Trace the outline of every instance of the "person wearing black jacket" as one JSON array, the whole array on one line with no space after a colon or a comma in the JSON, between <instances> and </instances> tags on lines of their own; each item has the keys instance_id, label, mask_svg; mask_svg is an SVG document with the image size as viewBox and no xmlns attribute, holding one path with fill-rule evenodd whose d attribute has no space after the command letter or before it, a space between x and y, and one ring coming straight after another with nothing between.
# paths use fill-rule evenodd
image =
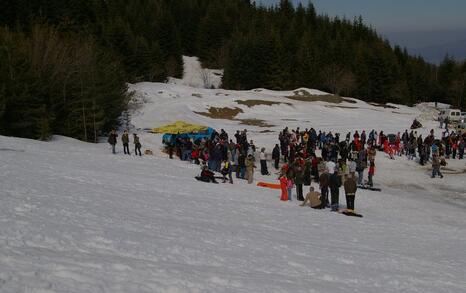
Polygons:
<instances>
[{"instance_id":1,"label":"person wearing black jacket","mask_svg":"<svg viewBox=\"0 0 466 293\"><path fill-rule=\"evenodd\" d=\"M238 158L238 167L236 177L238 178L245 179L246 168L245 159L246 161L246 156L244 152L241 152Z\"/></svg>"},{"instance_id":2,"label":"person wearing black jacket","mask_svg":"<svg viewBox=\"0 0 466 293\"><path fill-rule=\"evenodd\" d=\"M272 152L272 158L274 161L274 165L275 169L279 169L280 152L280 148L279 148L278 144L276 144Z\"/></svg>"},{"instance_id":3,"label":"person wearing black jacket","mask_svg":"<svg viewBox=\"0 0 466 293\"><path fill-rule=\"evenodd\" d=\"M109 133L108 142L112 147L112 153L115 154L116 154L116 150L115 147L117 143L117 139L118 135L115 130L112 130L110 134Z\"/></svg>"},{"instance_id":4,"label":"person wearing black jacket","mask_svg":"<svg viewBox=\"0 0 466 293\"><path fill-rule=\"evenodd\" d=\"M321 203L322 201L320 208L324 209L327 207L328 203L328 196L329 180L329 176L327 172L323 172L319 177L319 184L321 191Z\"/></svg>"},{"instance_id":5,"label":"person wearing black jacket","mask_svg":"<svg viewBox=\"0 0 466 293\"><path fill-rule=\"evenodd\" d=\"M331 195L331 210L334 211L338 211L339 207L339 189L342 185L341 178L338 173L338 169L336 168L335 167L334 173L330 176L329 180L329 184Z\"/></svg>"}]
</instances>

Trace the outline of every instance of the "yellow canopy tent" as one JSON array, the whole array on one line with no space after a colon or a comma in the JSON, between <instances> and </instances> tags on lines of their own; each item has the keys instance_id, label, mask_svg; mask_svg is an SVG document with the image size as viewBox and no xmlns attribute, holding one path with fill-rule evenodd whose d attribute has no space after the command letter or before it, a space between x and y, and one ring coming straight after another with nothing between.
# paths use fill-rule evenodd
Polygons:
<instances>
[{"instance_id":1,"label":"yellow canopy tent","mask_svg":"<svg viewBox=\"0 0 466 293\"><path fill-rule=\"evenodd\" d=\"M193 133L207 130L209 128L208 127L200 125L192 124L187 123L183 121L176 121L176 122L162 126L157 128L153 128L151 131L152 133L171 134L176 134Z\"/></svg>"}]
</instances>

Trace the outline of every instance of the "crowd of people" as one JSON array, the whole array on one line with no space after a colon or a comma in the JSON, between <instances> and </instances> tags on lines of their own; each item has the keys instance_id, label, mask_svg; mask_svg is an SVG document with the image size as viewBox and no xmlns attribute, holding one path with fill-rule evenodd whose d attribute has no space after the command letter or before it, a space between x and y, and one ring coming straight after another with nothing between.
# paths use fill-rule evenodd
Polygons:
<instances>
[{"instance_id":1,"label":"crowd of people","mask_svg":"<svg viewBox=\"0 0 466 293\"><path fill-rule=\"evenodd\" d=\"M374 130L367 134L363 130L360 134L357 130L353 135L348 132L343 140L338 133L317 131L313 128L302 131L298 128L291 130L284 128L279 135L279 143L275 147L272 153L275 167L278 168L277 162L282 158L284 163L280 168L279 175L280 185L282 190L281 201L293 200L293 190L296 189L296 199L305 202L301 205L308 204L312 207L322 209L329 208L333 211L338 211L340 207L339 199L340 189L343 185L346 197L347 209L353 210L356 191L358 187L373 188L373 177L375 173L375 161L378 145L376 140L377 136ZM310 192L304 197L303 186L310 186ZM320 194L311 186L313 181L319 185ZM364 180L364 173L368 168L367 180ZM316 150L320 150L320 156L317 155ZM379 142L382 146L384 141ZM383 132L381 137L383 141Z\"/></svg>"},{"instance_id":2,"label":"crowd of people","mask_svg":"<svg viewBox=\"0 0 466 293\"><path fill-rule=\"evenodd\" d=\"M381 131L372 130L368 133L364 130L346 134L344 138L337 133L318 131L312 128L303 130L285 128L279 133L278 142L272 150L272 164L276 171L282 192L280 198L284 201L292 201L294 189L297 200L314 208L324 209L329 207L333 211L338 211L340 206L339 200L340 188L344 187L347 209L353 210L355 195L358 188L373 188L376 165L376 151L383 151L393 159L397 156L405 156L410 160L416 159L422 165L432 162L432 177L443 177L441 166L446 164L446 159L463 159L466 140L466 133L443 132L441 138L436 138L433 130L424 138L414 130L387 136ZM210 137L199 139L193 141L188 137L173 135L171 140L165 147L170 158L177 156L184 161L188 161L201 166L201 172L197 179L204 182L218 183L217 179L233 184L233 178L247 180L250 185L254 180L254 172L257 167L256 160L259 159L259 167L262 175L270 175L265 148L261 148L258 154L253 140L248 140L248 130L237 131L232 137L222 128L220 132L214 131ZM121 137L125 154L130 154L129 145L129 135L126 130ZM108 139L114 153L118 135L113 130ZM134 133L135 153L141 155L139 137ZM309 193L304 195L303 186L309 186ZM318 185L320 193L312 186L312 181ZM215 176L216 172L222 176Z\"/></svg>"},{"instance_id":3,"label":"crowd of people","mask_svg":"<svg viewBox=\"0 0 466 293\"><path fill-rule=\"evenodd\" d=\"M283 189L281 200L292 200L292 190L296 189L296 199L304 202L303 186L310 186L312 180L318 183L321 191L319 208L331 207L335 212L339 207L339 188L344 185L348 208L354 208L354 198L358 184L363 185L373 186L373 177L375 173L375 158L376 152L375 141L376 135L374 130L367 137L364 130L360 135L357 131L350 142L351 135L347 133L346 140L340 141L339 134L321 132L317 133L314 129L302 131L298 129L289 131L286 127L279 135L280 147L277 143L272 152L272 160ZM217 178L232 184L234 177L247 180L249 184L253 183L257 156L260 162L260 171L262 175L270 175L265 148L261 148L258 155L253 141L247 139L247 130L237 131L232 138L223 129L219 132L214 132L210 138L204 138L194 141L186 137L174 135L166 147L169 157L178 156L181 160L188 161L201 165L201 174L196 178L201 181L217 183ZM365 169L368 169L367 183L363 180ZM321 151L321 157L316 156L316 149ZM215 177L216 172L223 176ZM331 200L328 200L329 191Z\"/></svg>"},{"instance_id":4,"label":"crowd of people","mask_svg":"<svg viewBox=\"0 0 466 293\"><path fill-rule=\"evenodd\" d=\"M253 141L248 139L246 129L237 131L231 138L226 131L222 129L220 132L214 131L210 137L199 139L193 141L188 137L173 135L170 142L167 143L166 148L170 159L175 155L184 161L190 161L201 166L201 173L198 179L205 182L217 183L214 171L222 174L222 180L233 184L233 172L238 179L246 179L250 184L253 183L254 173L254 169L256 169L256 148ZM265 152L265 148L261 148L260 153L261 172L264 176L269 174L267 167Z\"/></svg>"}]
</instances>

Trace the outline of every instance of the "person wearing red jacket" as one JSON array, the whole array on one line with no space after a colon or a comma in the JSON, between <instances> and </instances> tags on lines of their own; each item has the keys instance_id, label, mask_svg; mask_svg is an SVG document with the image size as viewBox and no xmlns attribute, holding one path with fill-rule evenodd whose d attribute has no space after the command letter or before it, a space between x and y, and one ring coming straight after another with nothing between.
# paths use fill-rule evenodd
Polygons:
<instances>
[{"instance_id":1,"label":"person wearing red jacket","mask_svg":"<svg viewBox=\"0 0 466 293\"><path fill-rule=\"evenodd\" d=\"M284 175L282 175L279 180L280 180L281 194L280 200L284 201L288 201L287 181L287 177Z\"/></svg>"}]
</instances>

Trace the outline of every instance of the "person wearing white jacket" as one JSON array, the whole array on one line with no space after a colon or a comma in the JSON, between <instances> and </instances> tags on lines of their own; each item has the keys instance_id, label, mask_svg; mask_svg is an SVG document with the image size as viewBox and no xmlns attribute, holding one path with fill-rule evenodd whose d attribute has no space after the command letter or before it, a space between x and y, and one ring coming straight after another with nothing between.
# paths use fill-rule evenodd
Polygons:
<instances>
[{"instance_id":1,"label":"person wearing white jacket","mask_svg":"<svg viewBox=\"0 0 466 293\"><path fill-rule=\"evenodd\" d=\"M267 166L266 156L265 152L265 148L262 148L260 154L259 154L261 170L261 174L264 175L269 175L268 169Z\"/></svg>"}]
</instances>

